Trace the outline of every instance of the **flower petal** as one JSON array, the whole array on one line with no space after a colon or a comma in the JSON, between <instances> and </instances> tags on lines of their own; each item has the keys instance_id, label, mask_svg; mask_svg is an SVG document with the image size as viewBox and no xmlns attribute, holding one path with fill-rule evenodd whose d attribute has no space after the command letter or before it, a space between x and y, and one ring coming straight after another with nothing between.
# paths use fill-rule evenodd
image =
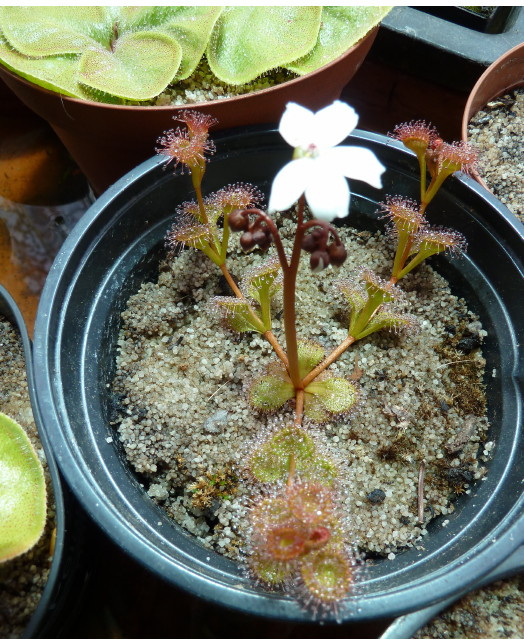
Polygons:
<instances>
[{"instance_id":1,"label":"flower petal","mask_svg":"<svg viewBox=\"0 0 524 640\"><path fill-rule=\"evenodd\" d=\"M310 135L313 124L315 114L310 110L296 103L289 102L281 118L279 126L279 132L287 143L293 147L307 147L310 142Z\"/></svg>"},{"instance_id":2,"label":"flower petal","mask_svg":"<svg viewBox=\"0 0 524 640\"><path fill-rule=\"evenodd\" d=\"M322 149L333 147L341 142L351 133L358 123L358 116L354 109L344 102L337 100L330 105L318 111L314 115L314 121L312 127L309 132L310 141L319 148Z\"/></svg>"},{"instance_id":3,"label":"flower petal","mask_svg":"<svg viewBox=\"0 0 524 640\"><path fill-rule=\"evenodd\" d=\"M382 182L381 177L386 169L379 161L371 150L362 147L350 146L340 146L322 151L319 159L346 177L364 181L376 188L382 188Z\"/></svg>"},{"instance_id":4,"label":"flower petal","mask_svg":"<svg viewBox=\"0 0 524 640\"><path fill-rule=\"evenodd\" d=\"M304 191L314 173L316 163L311 158L301 158L290 162L283 167L274 178L269 199L268 209L268 213L285 210L292 206L298 199Z\"/></svg>"},{"instance_id":5,"label":"flower petal","mask_svg":"<svg viewBox=\"0 0 524 640\"><path fill-rule=\"evenodd\" d=\"M329 221L337 217L341 218L348 215L350 195L348 184L346 179L340 173L331 170L326 165L316 162L315 172L306 189L305 194L307 202L315 218Z\"/></svg>"}]
</instances>

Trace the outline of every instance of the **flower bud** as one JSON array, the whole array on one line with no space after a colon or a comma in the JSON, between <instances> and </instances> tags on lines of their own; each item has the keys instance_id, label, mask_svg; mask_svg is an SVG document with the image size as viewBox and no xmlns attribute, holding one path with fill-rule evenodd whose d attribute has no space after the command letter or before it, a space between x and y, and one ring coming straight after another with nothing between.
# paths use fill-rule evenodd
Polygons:
<instances>
[{"instance_id":1,"label":"flower bud","mask_svg":"<svg viewBox=\"0 0 524 640\"><path fill-rule=\"evenodd\" d=\"M240 209L234 209L229 215L228 219L229 225L232 231L236 232L243 231L247 230L249 223L248 217L244 215L244 210Z\"/></svg>"},{"instance_id":2,"label":"flower bud","mask_svg":"<svg viewBox=\"0 0 524 640\"><path fill-rule=\"evenodd\" d=\"M320 247L319 246L321 239L324 235L324 230L320 229L316 229L303 237L301 246L304 251L311 253Z\"/></svg>"},{"instance_id":3,"label":"flower bud","mask_svg":"<svg viewBox=\"0 0 524 640\"><path fill-rule=\"evenodd\" d=\"M333 266L340 267L345 261L347 257L347 252L343 244L334 242L328 246L328 252L330 259L330 261Z\"/></svg>"},{"instance_id":4,"label":"flower bud","mask_svg":"<svg viewBox=\"0 0 524 640\"><path fill-rule=\"evenodd\" d=\"M317 273L321 271L327 267L330 263L330 257L327 251L317 250L312 253L310 259L310 266L313 272Z\"/></svg>"},{"instance_id":5,"label":"flower bud","mask_svg":"<svg viewBox=\"0 0 524 640\"><path fill-rule=\"evenodd\" d=\"M245 231L240 238L240 244L242 248L244 251L248 251L254 248L255 244L252 233L248 231Z\"/></svg>"},{"instance_id":6,"label":"flower bud","mask_svg":"<svg viewBox=\"0 0 524 640\"><path fill-rule=\"evenodd\" d=\"M262 229L258 229L253 232L253 239L258 246L262 249L267 249L271 243L272 238L270 230L266 226Z\"/></svg>"}]
</instances>

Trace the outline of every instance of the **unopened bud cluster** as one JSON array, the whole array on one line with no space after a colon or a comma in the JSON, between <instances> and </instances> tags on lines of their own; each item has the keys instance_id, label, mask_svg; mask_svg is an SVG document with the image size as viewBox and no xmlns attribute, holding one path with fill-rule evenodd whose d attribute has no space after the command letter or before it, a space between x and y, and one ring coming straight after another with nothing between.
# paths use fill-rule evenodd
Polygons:
<instances>
[{"instance_id":1,"label":"unopened bud cluster","mask_svg":"<svg viewBox=\"0 0 524 640\"><path fill-rule=\"evenodd\" d=\"M237 232L243 231L240 239L240 243L243 250L247 252L253 249L257 246L262 250L266 250L270 245L272 241L272 237L271 232L264 221L260 216L263 212L257 209L234 209L229 216L229 225L232 231Z\"/></svg>"},{"instance_id":2,"label":"unopened bud cluster","mask_svg":"<svg viewBox=\"0 0 524 640\"><path fill-rule=\"evenodd\" d=\"M344 263L347 257L347 251L337 235L328 245L329 236L331 231L331 225L315 227L309 234L305 235L302 241L302 249L310 254L310 266L313 272L316 273L321 271L331 264L332 265L338 267Z\"/></svg>"}]
</instances>

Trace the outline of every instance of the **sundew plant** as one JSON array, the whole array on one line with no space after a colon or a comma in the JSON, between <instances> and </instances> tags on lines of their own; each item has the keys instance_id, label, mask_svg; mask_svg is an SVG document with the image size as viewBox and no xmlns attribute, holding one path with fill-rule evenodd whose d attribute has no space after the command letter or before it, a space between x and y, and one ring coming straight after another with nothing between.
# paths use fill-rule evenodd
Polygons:
<instances>
[{"instance_id":1,"label":"sundew plant","mask_svg":"<svg viewBox=\"0 0 524 640\"><path fill-rule=\"evenodd\" d=\"M159 140L158 152L175 165L190 170L196 200L182 204L176 221L168 233L168 245L173 249L181 246L202 251L217 267L231 288L231 296L215 296L210 302L229 330L260 333L274 350L274 361L249 384L247 394L253 412L278 412L284 405L293 407L293 418L256 440L246 456L239 474L250 487L249 525L244 547L247 570L258 583L294 594L317 615L336 614L340 604L353 590L357 565L349 528L338 502L342 470L311 434L308 425L325 423L337 415L351 414L364 399L356 380L334 375L331 365L355 343L380 330L413 332L418 325L414 317L398 309L403 297L399 282L428 257L445 251L464 252L466 240L454 230L430 225L425 212L446 178L456 171L470 171L477 155L466 143L444 143L433 127L420 121L401 125L391 134L416 154L420 168L420 201L410 200L398 195L388 196L380 207L396 249L389 278L380 277L364 265L354 279L341 279L335 284L348 306L347 336L329 353L297 326L297 279L302 252L309 254L309 268L321 278L324 269L341 267L348 255L332 220L348 216L350 197L347 178L364 181L380 189L385 168L368 148L340 145L356 126L359 117L349 105L339 100L315 113L295 103L289 103L280 121L279 132L293 150L289 162L278 172L272 183L267 210L259 208L261 196L251 184L233 184L204 197L202 187L208 155L215 149L208 135L214 119L195 111L186 111L179 117L185 126L165 133ZM228 247L235 233L244 252L257 251L269 254L266 261L245 273L239 283L228 268ZM294 228L291 251L286 251L274 214L292 210ZM282 298L284 333L283 340L272 331L272 298Z\"/></svg>"}]
</instances>

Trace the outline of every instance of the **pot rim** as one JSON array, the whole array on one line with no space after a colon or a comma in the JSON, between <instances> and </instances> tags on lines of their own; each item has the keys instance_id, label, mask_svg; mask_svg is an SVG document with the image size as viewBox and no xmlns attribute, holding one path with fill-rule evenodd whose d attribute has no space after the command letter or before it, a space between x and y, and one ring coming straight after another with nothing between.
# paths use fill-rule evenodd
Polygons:
<instances>
[{"instance_id":1,"label":"pot rim","mask_svg":"<svg viewBox=\"0 0 524 640\"><path fill-rule=\"evenodd\" d=\"M187 547L177 548L178 558L170 567L163 568L162 564L168 561L170 549L166 541L155 540L151 545L149 538L159 535L152 522L147 525L148 532L138 531L129 524L118 519L117 508L105 502L105 495L100 486L85 481L78 473L90 473L89 465L70 451L59 424L60 420L52 403L55 392L45 372L45 363L50 351L56 351L59 340L49 338L51 318L50 309L58 303L59 294L51 283L51 279L59 277L72 249L96 223L105 209L120 198L123 189L138 182L142 176L158 170L163 161L153 157L137 167L104 193L72 231L56 259L42 295L35 330L36 378L46 397L40 396L41 407L49 420L48 428L58 431L54 440L58 458L65 475L90 512L107 533L129 553L146 566L193 593L212 601L260 615L305 621L311 619L310 615L302 613L294 602L285 600L274 594L251 591L241 584L217 584L217 576L224 575L231 561L220 562L213 575L206 573L207 565L203 559L200 563L188 553ZM524 538L524 496L521 495L504 520L490 528L490 539L483 539L465 554L416 582L421 594L417 603L407 602L403 588L397 585L391 592L357 595L359 602L345 620L365 620L396 615L430 604L457 590L459 584L467 584L471 580L470 569L474 560L477 576L487 573L506 558ZM471 177L455 177L454 188L460 191L472 191L476 198L497 209L499 214L493 221L500 235L509 234L508 246L517 256L524 240L524 228L491 193L483 189ZM401 143L381 135L355 130L350 138L365 143L375 143L398 150L406 163L414 163L414 154L405 149ZM240 139L245 132L268 129L259 127L240 131L228 131L218 134L216 138ZM451 539L441 548L452 549L455 540ZM520 394L517 381L513 380L516 395ZM517 451L512 447L509 458L514 459ZM159 516L158 520L167 525L169 520ZM136 514L141 506L135 504L132 508ZM129 481L128 476L119 476L119 480ZM481 507L479 511L486 515L485 507ZM512 379L518 375L514 369Z\"/></svg>"}]
</instances>

